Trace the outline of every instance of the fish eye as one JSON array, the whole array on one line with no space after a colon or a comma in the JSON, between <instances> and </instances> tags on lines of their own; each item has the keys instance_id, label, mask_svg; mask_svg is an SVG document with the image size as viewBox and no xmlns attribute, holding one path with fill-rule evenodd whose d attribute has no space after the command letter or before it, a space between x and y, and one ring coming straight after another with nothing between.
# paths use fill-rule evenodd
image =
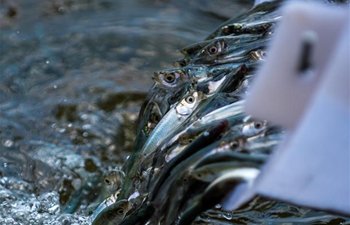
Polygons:
<instances>
[{"instance_id":1,"label":"fish eye","mask_svg":"<svg viewBox=\"0 0 350 225\"><path fill-rule=\"evenodd\" d=\"M203 176L201 175L203 174L199 173L196 175L200 178Z\"/></svg>"},{"instance_id":2,"label":"fish eye","mask_svg":"<svg viewBox=\"0 0 350 225\"><path fill-rule=\"evenodd\" d=\"M185 101L189 104L193 104L195 100L196 99L192 96L187 96L189 97L186 97Z\"/></svg>"},{"instance_id":3,"label":"fish eye","mask_svg":"<svg viewBox=\"0 0 350 225\"><path fill-rule=\"evenodd\" d=\"M111 183L110 179L107 177L104 179L104 182L108 185L112 184Z\"/></svg>"},{"instance_id":4,"label":"fish eye","mask_svg":"<svg viewBox=\"0 0 350 225\"><path fill-rule=\"evenodd\" d=\"M263 124L262 122L254 122L254 126L257 130L258 129L262 128Z\"/></svg>"},{"instance_id":5,"label":"fish eye","mask_svg":"<svg viewBox=\"0 0 350 225\"><path fill-rule=\"evenodd\" d=\"M120 209L116 212L120 215L124 214L124 210L122 209Z\"/></svg>"},{"instance_id":6,"label":"fish eye","mask_svg":"<svg viewBox=\"0 0 350 225\"><path fill-rule=\"evenodd\" d=\"M169 83L173 83L175 80L175 75L172 73L168 73L170 74L166 74L164 77L166 82Z\"/></svg>"},{"instance_id":7,"label":"fish eye","mask_svg":"<svg viewBox=\"0 0 350 225\"><path fill-rule=\"evenodd\" d=\"M239 145L237 141L233 141L230 143L230 147L233 148L237 148Z\"/></svg>"},{"instance_id":8,"label":"fish eye","mask_svg":"<svg viewBox=\"0 0 350 225\"><path fill-rule=\"evenodd\" d=\"M210 54L214 54L218 53L218 48L216 46L212 46L208 48L208 53Z\"/></svg>"},{"instance_id":9,"label":"fish eye","mask_svg":"<svg viewBox=\"0 0 350 225\"><path fill-rule=\"evenodd\" d=\"M160 120L160 118L159 114L155 113L153 113L152 112L151 117L150 119L152 123L158 123Z\"/></svg>"},{"instance_id":10,"label":"fish eye","mask_svg":"<svg viewBox=\"0 0 350 225\"><path fill-rule=\"evenodd\" d=\"M193 138L189 138L188 141L188 143L190 143L194 141L194 139Z\"/></svg>"},{"instance_id":11,"label":"fish eye","mask_svg":"<svg viewBox=\"0 0 350 225\"><path fill-rule=\"evenodd\" d=\"M267 54L267 52L265 51L261 51L261 56L262 58L266 58Z\"/></svg>"}]
</instances>

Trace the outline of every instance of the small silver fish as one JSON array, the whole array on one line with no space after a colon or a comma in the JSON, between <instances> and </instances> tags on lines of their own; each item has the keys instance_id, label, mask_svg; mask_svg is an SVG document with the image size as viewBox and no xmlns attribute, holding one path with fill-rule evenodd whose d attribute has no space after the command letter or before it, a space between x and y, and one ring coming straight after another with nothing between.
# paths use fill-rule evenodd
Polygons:
<instances>
[{"instance_id":1,"label":"small silver fish","mask_svg":"<svg viewBox=\"0 0 350 225\"><path fill-rule=\"evenodd\" d=\"M194 55L195 54L203 48L212 42L212 40L208 40L204 41L198 42L197 43L189 45L185 47L180 50L181 53L186 56L190 55Z\"/></svg>"},{"instance_id":2,"label":"small silver fish","mask_svg":"<svg viewBox=\"0 0 350 225\"><path fill-rule=\"evenodd\" d=\"M241 100L225 106L215 110L207 114L195 121L190 125L186 128L189 129L195 129L202 126L207 126L211 124L221 120L226 119L230 122L232 122L229 120L242 119L244 118L244 109L243 104L244 106L244 100Z\"/></svg>"},{"instance_id":3,"label":"small silver fish","mask_svg":"<svg viewBox=\"0 0 350 225\"><path fill-rule=\"evenodd\" d=\"M186 225L191 224L198 215L204 211L213 207L217 204L221 202L226 196L228 192L236 189L236 187L239 192L240 190L239 186L243 183L247 183L249 185L254 181L260 172L260 170L255 168L237 168L225 173L213 181L205 190L202 195L198 196L193 202L185 211L181 216L180 221L176 224L182 225Z\"/></svg>"},{"instance_id":4,"label":"small silver fish","mask_svg":"<svg viewBox=\"0 0 350 225\"><path fill-rule=\"evenodd\" d=\"M197 180L199 180L205 182L211 182L225 173L232 170L232 169L243 168L258 168L262 165L259 163L252 161L251 162L247 160L243 161L237 158L236 160L224 162L210 163L212 164L205 165L195 169L191 172L191 176Z\"/></svg>"},{"instance_id":5,"label":"small silver fish","mask_svg":"<svg viewBox=\"0 0 350 225\"><path fill-rule=\"evenodd\" d=\"M92 218L93 220L92 225L110 225L119 224L124 218L131 206L130 202L127 200L121 200L119 201L118 201L113 204L103 208L103 210L100 210L95 218L93 216Z\"/></svg>"},{"instance_id":6,"label":"small silver fish","mask_svg":"<svg viewBox=\"0 0 350 225\"><path fill-rule=\"evenodd\" d=\"M103 179L103 183L101 193L103 197L103 199L107 198L109 196L114 193L121 188L125 175L123 171L114 169L107 172Z\"/></svg>"},{"instance_id":7,"label":"small silver fish","mask_svg":"<svg viewBox=\"0 0 350 225\"><path fill-rule=\"evenodd\" d=\"M145 125L143 129L144 129L144 132L148 135L153 132L154 129L162 118L163 116L161 111L159 107L154 101L150 102L150 112L148 116L149 117L145 117L147 120Z\"/></svg>"}]
</instances>

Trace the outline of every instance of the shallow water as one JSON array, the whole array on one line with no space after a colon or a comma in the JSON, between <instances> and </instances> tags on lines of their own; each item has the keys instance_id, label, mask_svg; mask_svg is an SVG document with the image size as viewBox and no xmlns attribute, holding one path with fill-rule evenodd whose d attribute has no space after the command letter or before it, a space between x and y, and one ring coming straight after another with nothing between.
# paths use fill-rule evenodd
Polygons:
<instances>
[{"instance_id":1,"label":"shallow water","mask_svg":"<svg viewBox=\"0 0 350 225\"><path fill-rule=\"evenodd\" d=\"M83 211L87 205L96 199L101 188L102 174L110 167L121 167L132 147L136 129L135 124L141 104L152 83L151 77L154 71L171 67L171 63L181 56L178 50L187 45L202 40L225 20L247 9L252 5L252 1L197 1L136 0L132 1L86 0L57 0L53 1L25 0L12 1L0 0L0 200L0 224L90 224L89 217L85 216ZM275 208L276 216L242 211L242 218L251 224L259 224L264 217L275 218L282 218L281 208ZM282 220L269 222L266 218L266 224L291 224ZM339 218L334 224L346 223L344 218ZM295 224L308 224L308 221L295 220Z\"/></svg>"}]
</instances>

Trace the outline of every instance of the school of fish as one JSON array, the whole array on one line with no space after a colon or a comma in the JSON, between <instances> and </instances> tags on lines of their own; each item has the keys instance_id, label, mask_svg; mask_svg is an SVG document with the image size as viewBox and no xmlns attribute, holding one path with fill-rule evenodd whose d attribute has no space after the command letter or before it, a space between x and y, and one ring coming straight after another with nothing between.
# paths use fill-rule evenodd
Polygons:
<instances>
[{"instance_id":1,"label":"school of fish","mask_svg":"<svg viewBox=\"0 0 350 225\"><path fill-rule=\"evenodd\" d=\"M133 151L123 167L118 173L121 180L105 179L107 185L115 183L112 195L104 200L95 210L91 218L93 225L104 224L140 225L147 224L191 224L197 221L198 224L210 224L199 215L208 210L212 210L211 214L221 214L220 202L242 184L251 184L258 175L261 167L283 137L283 130L264 121L256 120L244 112L244 100L253 79L256 70L265 59L268 53L266 49L274 33L276 25L281 18L279 10L281 1L261 3L245 13L232 18L218 28L204 40L181 49L182 58L174 62L175 67L155 72L153 78L154 82L140 110L137 133Z\"/></svg>"}]
</instances>

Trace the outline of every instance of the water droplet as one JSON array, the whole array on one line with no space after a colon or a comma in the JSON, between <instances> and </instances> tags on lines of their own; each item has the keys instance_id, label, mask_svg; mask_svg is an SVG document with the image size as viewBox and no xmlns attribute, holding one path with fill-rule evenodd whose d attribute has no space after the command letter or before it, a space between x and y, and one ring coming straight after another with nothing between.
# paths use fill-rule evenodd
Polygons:
<instances>
[{"instance_id":1,"label":"water droplet","mask_svg":"<svg viewBox=\"0 0 350 225\"><path fill-rule=\"evenodd\" d=\"M81 119L84 120L88 119L88 115L87 114L83 114L82 116L81 114Z\"/></svg>"},{"instance_id":2,"label":"water droplet","mask_svg":"<svg viewBox=\"0 0 350 225\"><path fill-rule=\"evenodd\" d=\"M48 60L47 59L45 63L48 64L51 62Z\"/></svg>"},{"instance_id":3,"label":"water droplet","mask_svg":"<svg viewBox=\"0 0 350 225\"><path fill-rule=\"evenodd\" d=\"M210 133L207 131L206 131L202 134L205 136L209 136Z\"/></svg>"},{"instance_id":4,"label":"water droplet","mask_svg":"<svg viewBox=\"0 0 350 225\"><path fill-rule=\"evenodd\" d=\"M6 139L8 140L3 140L2 142L3 146L8 147L12 147L14 143L12 140Z\"/></svg>"},{"instance_id":5,"label":"water droplet","mask_svg":"<svg viewBox=\"0 0 350 225\"><path fill-rule=\"evenodd\" d=\"M58 10L59 13L64 13L65 12L65 8L63 7L59 7Z\"/></svg>"},{"instance_id":6,"label":"water droplet","mask_svg":"<svg viewBox=\"0 0 350 225\"><path fill-rule=\"evenodd\" d=\"M59 133L63 133L67 130L65 128L61 128L59 129L58 130Z\"/></svg>"},{"instance_id":7,"label":"water droplet","mask_svg":"<svg viewBox=\"0 0 350 225\"><path fill-rule=\"evenodd\" d=\"M56 85L54 85L53 88L56 89L59 87Z\"/></svg>"},{"instance_id":8,"label":"water droplet","mask_svg":"<svg viewBox=\"0 0 350 225\"><path fill-rule=\"evenodd\" d=\"M87 130L92 129L92 128L91 124L85 124L81 127L85 130Z\"/></svg>"}]
</instances>

